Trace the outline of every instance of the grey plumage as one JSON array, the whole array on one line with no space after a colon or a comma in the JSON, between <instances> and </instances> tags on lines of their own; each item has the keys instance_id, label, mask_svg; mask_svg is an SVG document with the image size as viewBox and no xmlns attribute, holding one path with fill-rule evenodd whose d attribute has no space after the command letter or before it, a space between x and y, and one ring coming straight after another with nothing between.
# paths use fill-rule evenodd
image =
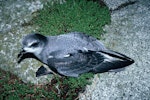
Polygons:
<instances>
[{"instance_id":1,"label":"grey plumage","mask_svg":"<svg viewBox=\"0 0 150 100\"><path fill-rule=\"evenodd\" d=\"M131 64L134 62L132 59L120 53L109 50L105 48L105 47L100 41L93 37L87 35L83 33L75 32L65 34L56 36L48 36L48 37L38 34L30 34L26 36L25 37L22 42L23 49L18 56L19 60L18 59L19 64L23 59L28 58L34 58L49 66L50 69L55 72L61 75L74 77L78 77L81 74L89 72L95 73L99 73L106 72L110 70L115 69L122 68Z\"/></svg>"}]
</instances>

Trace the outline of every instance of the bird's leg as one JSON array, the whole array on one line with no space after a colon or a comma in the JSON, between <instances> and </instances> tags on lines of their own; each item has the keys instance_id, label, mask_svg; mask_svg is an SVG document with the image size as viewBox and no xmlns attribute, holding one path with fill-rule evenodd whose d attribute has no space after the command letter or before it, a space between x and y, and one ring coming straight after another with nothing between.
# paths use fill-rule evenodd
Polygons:
<instances>
[{"instance_id":1,"label":"bird's leg","mask_svg":"<svg viewBox=\"0 0 150 100\"><path fill-rule=\"evenodd\" d=\"M42 76L50 74L54 74L50 71L48 71L43 65L37 70L36 75L36 77Z\"/></svg>"},{"instance_id":2,"label":"bird's leg","mask_svg":"<svg viewBox=\"0 0 150 100\"><path fill-rule=\"evenodd\" d=\"M61 78L61 75L57 74L51 70L50 70L48 66L43 66L43 65L37 70L36 75L36 77L44 76L45 75L52 74L57 76Z\"/></svg>"}]
</instances>

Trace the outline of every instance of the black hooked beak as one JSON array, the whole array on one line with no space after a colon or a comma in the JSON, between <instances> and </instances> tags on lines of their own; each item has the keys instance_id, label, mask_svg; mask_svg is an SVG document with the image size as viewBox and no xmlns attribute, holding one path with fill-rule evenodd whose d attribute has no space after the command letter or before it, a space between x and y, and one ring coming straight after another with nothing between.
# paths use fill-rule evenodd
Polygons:
<instances>
[{"instance_id":1,"label":"black hooked beak","mask_svg":"<svg viewBox=\"0 0 150 100\"><path fill-rule=\"evenodd\" d=\"M32 53L26 52L22 47L22 50L20 52L17 57L18 59L18 63L21 63L24 59L29 58L35 58L36 59L35 55Z\"/></svg>"},{"instance_id":2,"label":"black hooked beak","mask_svg":"<svg viewBox=\"0 0 150 100\"><path fill-rule=\"evenodd\" d=\"M20 52L17 57L18 59L18 63L19 63L26 58L25 55L26 55L26 51L22 48L22 50Z\"/></svg>"}]
</instances>

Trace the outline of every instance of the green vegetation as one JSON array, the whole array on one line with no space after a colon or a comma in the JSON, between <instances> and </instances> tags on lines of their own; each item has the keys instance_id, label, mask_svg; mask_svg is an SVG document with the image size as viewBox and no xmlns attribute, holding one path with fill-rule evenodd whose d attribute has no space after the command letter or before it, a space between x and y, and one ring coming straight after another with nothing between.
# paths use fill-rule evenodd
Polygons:
<instances>
[{"instance_id":1,"label":"green vegetation","mask_svg":"<svg viewBox=\"0 0 150 100\"><path fill-rule=\"evenodd\" d=\"M110 22L110 16L108 8L103 6L104 7L100 7L99 3L91 1L83 0L67 0L67 2L63 4L56 4L53 6L45 6L44 9L39 11L37 16L33 19L33 24L35 24L39 26L39 27L38 31L43 34L48 35L55 35L64 33L71 32L75 31L82 32L89 34L96 37L97 38L99 38L101 33L103 33L102 27Z\"/></svg>"},{"instance_id":2,"label":"green vegetation","mask_svg":"<svg viewBox=\"0 0 150 100\"><path fill-rule=\"evenodd\" d=\"M24 25L31 25L31 23L34 25L39 26L38 30L37 31L45 35L56 35L64 33L76 31L85 33L93 36L100 39L100 35L105 32L101 28L106 24L110 23L110 15L107 7L103 6L102 7L96 2L84 0L67 0L67 2L63 4L55 4L52 6L49 4L45 5L45 7L41 10L37 12L37 16L29 23L25 23ZM31 99L39 99L60 100L72 100L77 98L79 92L85 91L84 90L86 86L86 85L90 83L89 79L91 79L94 75L90 73L88 73L84 74L77 78L63 77L54 76L54 78L48 84L44 85L40 85L26 84L24 83L19 79L15 76L7 72L0 70L0 100L6 99L4 100L6 100Z\"/></svg>"},{"instance_id":3,"label":"green vegetation","mask_svg":"<svg viewBox=\"0 0 150 100\"><path fill-rule=\"evenodd\" d=\"M20 99L27 100L39 100L43 99L56 100L72 100L76 98L77 98L79 92L83 91L86 85L91 83L88 81L87 80L92 77L93 77L93 74L87 73L89 74L84 74L77 78L71 78L63 77L61 78L57 76L54 77L48 84L44 85L40 85L26 84L24 83L14 75L9 72L6 72L0 69L0 100L22 100Z\"/></svg>"}]
</instances>

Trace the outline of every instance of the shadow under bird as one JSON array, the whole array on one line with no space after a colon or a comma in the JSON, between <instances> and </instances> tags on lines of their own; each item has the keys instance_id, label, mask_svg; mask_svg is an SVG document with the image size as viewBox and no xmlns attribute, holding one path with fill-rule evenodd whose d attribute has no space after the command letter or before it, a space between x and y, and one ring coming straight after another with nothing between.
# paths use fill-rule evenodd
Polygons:
<instances>
[{"instance_id":1,"label":"shadow under bird","mask_svg":"<svg viewBox=\"0 0 150 100\"><path fill-rule=\"evenodd\" d=\"M44 35L33 33L35 34L29 34L22 39L22 50L18 55L18 63L27 58L34 58L45 64L49 66L50 70L62 76L78 77L80 75L84 73L92 72L93 73L101 73L109 71L114 71L125 67L135 62L134 61L134 60L130 58L123 54L107 49L100 41L93 37L79 32L72 32L66 34L55 36L42 36ZM36 73L36 77L44 75L49 74L49 73L45 67L41 66Z\"/></svg>"}]
</instances>

